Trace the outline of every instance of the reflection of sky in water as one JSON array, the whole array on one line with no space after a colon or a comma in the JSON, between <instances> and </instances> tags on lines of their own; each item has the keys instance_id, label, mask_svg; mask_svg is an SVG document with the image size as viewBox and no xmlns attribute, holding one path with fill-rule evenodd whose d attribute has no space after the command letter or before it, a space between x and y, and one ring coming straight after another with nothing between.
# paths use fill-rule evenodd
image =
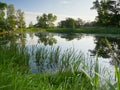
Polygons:
<instances>
[{"instance_id":1,"label":"reflection of sky in water","mask_svg":"<svg viewBox=\"0 0 120 90\"><path fill-rule=\"evenodd\" d=\"M30 34L26 34L26 45L34 45L38 44L38 39L40 39L33 34L33 37L30 36Z\"/></svg>"},{"instance_id":2,"label":"reflection of sky in water","mask_svg":"<svg viewBox=\"0 0 120 90\"><path fill-rule=\"evenodd\" d=\"M63 50L70 49L68 48L73 48L78 51L82 51L86 56L89 55L90 55L90 54L89 50L93 50L95 48L96 44L94 42L94 38L95 40L94 36L89 35L85 36L82 36L80 39L76 38L75 38L71 40L66 40L65 38L61 38L61 36L59 35L54 35L56 36L52 36L57 40L57 43L55 44L52 45L54 46L50 46L48 45L44 47L48 47L46 48L54 47L58 47L58 46ZM44 45L42 42L38 43L39 38L37 36L33 35L32 37L28 34L26 34L26 45L28 48L30 50L32 46L37 45L39 49L39 46L44 46ZM100 67L101 69L106 68L107 68L107 71L109 68L109 72L113 72L113 68L114 68L109 62L111 61L108 59L104 59L100 57L99 60ZM38 66L37 68L34 58L35 60L35 57L31 57L30 62L29 62L32 72L37 72L38 70L37 71ZM105 71L102 71L102 73L105 73ZM95 58L94 56L91 57ZM37 48L34 49L37 50ZM89 61L88 62L89 64Z\"/></svg>"},{"instance_id":3,"label":"reflection of sky in water","mask_svg":"<svg viewBox=\"0 0 120 90\"><path fill-rule=\"evenodd\" d=\"M95 45L94 42L94 38L90 36L86 36L80 39L81 40L74 39L70 41L66 41L66 40L56 36L55 38L57 39L57 45L56 43L55 47L56 45L62 47L62 49L73 48L76 50L79 50L85 53L87 53L89 49L94 49Z\"/></svg>"}]
</instances>

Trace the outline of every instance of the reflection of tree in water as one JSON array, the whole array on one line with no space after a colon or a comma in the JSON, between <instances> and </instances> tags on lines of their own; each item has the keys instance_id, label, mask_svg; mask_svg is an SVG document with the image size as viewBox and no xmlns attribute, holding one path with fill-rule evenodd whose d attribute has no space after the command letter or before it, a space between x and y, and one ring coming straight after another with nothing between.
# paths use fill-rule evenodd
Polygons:
<instances>
[{"instance_id":1,"label":"reflection of tree in water","mask_svg":"<svg viewBox=\"0 0 120 90\"><path fill-rule=\"evenodd\" d=\"M0 35L0 45L5 45L9 43L9 42L12 43L16 43L16 41L17 41L23 45L25 45L25 34L2 34L4 35Z\"/></svg>"},{"instance_id":2,"label":"reflection of tree in water","mask_svg":"<svg viewBox=\"0 0 120 90\"><path fill-rule=\"evenodd\" d=\"M18 43L22 44L24 47L26 43L25 44L26 39L24 38L26 38L26 34L24 33L19 33L21 34L17 34L16 37L16 41L18 41Z\"/></svg>"},{"instance_id":3,"label":"reflection of tree in water","mask_svg":"<svg viewBox=\"0 0 120 90\"><path fill-rule=\"evenodd\" d=\"M90 50L90 52L94 55L98 54L99 57L107 58L111 58L113 60L109 63L114 64L119 64L120 62L120 38L110 37L96 37L95 44L96 42L96 48L95 46L94 50Z\"/></svg>"},{"instance_id":4,"label":"reflection of tree in water","mask_svg":"<svg viewBox=\"0 0 120 90\"><path fill-rule=\"evenodd\" d=\"M70 41L74 39L78 39L78 40L82 38L84 36L81 34L70 33L68 34L63 34L62 33L61 38L64 38L68 41Z\"/></svg>"},{"instance_id":5,"label":"reflection of tree in water","mask_svg":"<svg viewBox=\"0 0 120 90\"><path fill-rule=\"evenodd\" d=\"M51 45L52 47L52 45L57 43L57 41L53 36L53 35L45 32L41 32L41 33L34 34L38 37L39 37L39 41L37 41L42 43L46 46L47 45Z\"/></svg>"},{"instance_id":6,"label":"reflection of tree in water","mask_svg":"<svg viewBox=\"0 0 120 90\"><path fill-rule=\"evenodd\" d=\"M13 37L13 36L7 34L4 34L0 35L0 45L4 45L8 43Z\"/></svg>"}]
</instances>

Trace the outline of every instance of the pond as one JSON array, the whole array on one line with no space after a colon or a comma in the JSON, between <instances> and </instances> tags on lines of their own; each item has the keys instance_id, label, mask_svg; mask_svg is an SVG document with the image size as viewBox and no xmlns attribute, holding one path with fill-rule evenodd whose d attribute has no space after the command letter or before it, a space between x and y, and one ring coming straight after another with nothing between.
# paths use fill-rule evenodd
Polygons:
<instances>
[{"instance_id":1,"label":"pond","mask_svg":"<svg viewBox=\"0 0 120 90\"><path fill-rule=\"evenodd\" d=\"M62 51L70 49L74 49L74 51L81 51L87 59L88 58L92 58L95 62L96 58L97 58L99 62L99 66L101 69L101 70L105 68L105 69L109 70L109 73L114 72L114 65L117 64L117 65L119 64L120 56L120 35L108 35L86 34L80 34L76 33L72 34L65 34L51 33L43 32L41 33L31 33L19 34L15 34L15 36L11 35L12 36L7 36L1 35L0 38L0 44L3 45L7 45L12 42L12 43L16 43L24 46L27 47L29 52L30 52L34 47L35 51L40 47L53 48L51 47L55 48L59 47L61 50ZM32 54L29 62L30 68L30 70L34 73L39 72L40 66L36 64L35 59L35 57L32 57ZM89 65L92 62L88 60L87 61ZM37 48L35 47L36 45L37 47ZM105 72L104 70L103 73ZM96 56L97 55L99 56Z\"/></svg>"}]
</instances>

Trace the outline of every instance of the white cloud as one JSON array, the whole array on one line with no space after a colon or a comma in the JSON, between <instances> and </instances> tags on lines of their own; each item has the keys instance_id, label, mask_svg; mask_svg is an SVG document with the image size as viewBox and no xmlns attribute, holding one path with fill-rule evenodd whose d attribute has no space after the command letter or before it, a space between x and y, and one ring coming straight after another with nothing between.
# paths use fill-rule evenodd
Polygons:
<instances>
[{"instance_id":1,"label":"white cloud","mask_svg":"<svg viewBox=\"0 0 120 90\"><path fill-rule=\"evenodd\" d=\"M64 5L69 4L72 2L66 0L59 2L62 4L66 4Z\"/></svg>"},{"instance_id":2,"label":"white cloud","mask_svg":"<svg viewBox=\"0 0 120 90\"><path fill-rule=\"evenodd\" d=\"M37 16L42 15L42 13L34 12L25 12L25 17L26 25L29 26L29 24L32 20L33 25L34 24L37 22L36 19Z\"/></svg>"}]
</instances>

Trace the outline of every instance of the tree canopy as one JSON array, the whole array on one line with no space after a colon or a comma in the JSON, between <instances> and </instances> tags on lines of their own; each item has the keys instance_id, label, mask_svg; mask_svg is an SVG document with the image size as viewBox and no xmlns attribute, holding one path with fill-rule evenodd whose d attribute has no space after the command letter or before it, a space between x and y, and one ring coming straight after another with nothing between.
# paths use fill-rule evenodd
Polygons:
<instances>
[{"instance_id":1,"label":"tree canopy","mask_svg":"<svg viewBox=\"0 0 120 90\"><path fill-rule=\"evenodd\" d=\"M19 9L17 10L16 11L16 24L18 28L24 28L25 26L24 16L24 12Z\"/></svg>"},{"instance_id":2,"label":"tree canopy","mask_svg":"<svg viewBox=\"0 0 120 90\"><path fill-rule=\"evenodd\" d=\"M98 21L99 25L108 26L120 26L120 1L117 2L117 0L100 0L102 1L97 0L93 2L93 7L90 9L96 9L98 14L99 15L95 18L97 18L97 23Z\"/></svg>"},{"instance_id":3,"label":"tree canopy","mask_svg":"<svg viewBox=\"0 0 120 90\"><path fill-rule=\"evenodd\" d=\"M45 28L49 28L54 27L54 22L56 21L57 17L58 16L51 14L53 13L45 14L45 13L41 16L37 16L37 24L35 25L36 27Z\"/></svg>"},{"instance_id":4,"label":"tree canopy","mask_svg":"<svg viewBox=\"0 0 120 90\"><path fill-rule=\"evenodd\" d=\"M24 12L20 10L21 9L16 10L13 4L7 5L6 3L0 2L0 31L9 30L14 30L16 28L21 28L25 27L24 14Z\"/></svg>"},{"instance_id":5,"label":"tree canopy","mask_svg":"<svg viewBox=\"0 0 120 90\"><path fill-rule=\"evenodd\" d=\"M120 27L120 0L95 0L93 3L93 7L90 9L96 9L96 10L98 14L98 16L96 16L96 18L94 22L85 22L81 19L79 18L76 20L72 18L69 17L64 20L62 20L58 23L58 27L63 28L80 28L82 26L92 26L96 25L107 26L113 26ZM23 28L25 27L24 12L21 10L20 9L16 10L13 4L7 5L6 3L0 2L0 31L9 30L14 30L16 28ZM37 18L36 16L37 22L34 26L33 23L30 23L29 27L46 28L50 28L55 27L54 24L54 23L57 19L57 16L51 13L45 14L47 13L43 13L41 16L37 16Z\"/></svg>"},{"instance_id":6,"label":"tree canopy","mask_svg":"<svg viewBox=\"0 0 120 90\"><path fill-rule=\"evenodd\" d=\"M63 28L79 28L85 24L85 23L82 19L78 18L76 21L75 19L68 17L70 18L66 18L66 20L63 20L58 23L58 27Z\"/></svg>"}]
</instances>

